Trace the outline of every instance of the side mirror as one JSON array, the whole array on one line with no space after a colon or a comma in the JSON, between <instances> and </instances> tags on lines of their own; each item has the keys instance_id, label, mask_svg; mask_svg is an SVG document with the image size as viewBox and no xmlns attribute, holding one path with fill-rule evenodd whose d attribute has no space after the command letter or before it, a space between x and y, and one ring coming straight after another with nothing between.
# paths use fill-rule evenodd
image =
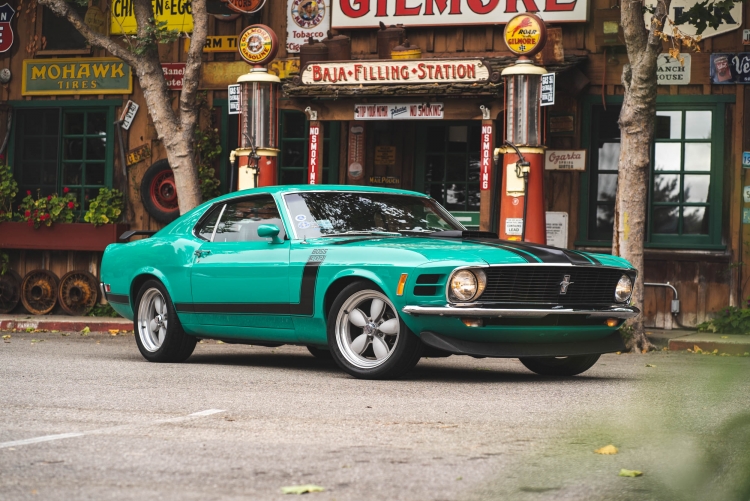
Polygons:
<instances>
[{"instance_id":1,"label":"side mirror","mask_svg":"<svg viewBox=\"0 0 750 501\"><path fill-rule=\"evenodd\" d=\"M257 232L258 236L262 238L271 238L271 243L276 244L283 243L283 240L279 236L280 230L278 226L271 224L258 225Z\"/></svg>"}]
</instances>

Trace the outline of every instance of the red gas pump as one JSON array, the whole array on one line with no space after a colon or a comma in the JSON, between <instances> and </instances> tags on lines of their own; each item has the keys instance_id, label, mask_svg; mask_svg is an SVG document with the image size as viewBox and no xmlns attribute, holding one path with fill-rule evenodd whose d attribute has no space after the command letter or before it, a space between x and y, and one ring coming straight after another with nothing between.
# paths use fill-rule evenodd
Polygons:
<instances>
[{"instance_id":1,"label":"red gas pump","mask_svg":"<svg viewBox=\"0 0 750 501\"><path fill-rule=\"evenodd\" d=\"M495 150L495 156L503 155L500 172L502 183L500 198L500 223L499 234L502 239L532 242L546 244L546 222L544 206L544 191L543 180L545 147L541 145L541 125L542 118L540 102L541 76L547 72L545 68L536 65L528 58L541 50L546 40L546 29L543 21L533 14L524 13L512 18L505 27L504 36L509 49L520 56L515 64L503 70L502 75L505 80L505 145Z\"/></svg>"}]
</instances>

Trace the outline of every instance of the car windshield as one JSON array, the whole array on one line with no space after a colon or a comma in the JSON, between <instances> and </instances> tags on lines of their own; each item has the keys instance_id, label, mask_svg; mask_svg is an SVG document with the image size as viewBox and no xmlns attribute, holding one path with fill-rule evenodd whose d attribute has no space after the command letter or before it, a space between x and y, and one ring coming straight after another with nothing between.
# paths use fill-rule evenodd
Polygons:
<instances>
[{"instance_id":1,"label":"car windshield","mask_svg":"<svg viewBox=\"0 0 750 501\"><path fill-rule=\"evenodd\" d=\"M298 238L310 238L347 235L399 235L403 232L414 234L448 230L464 230L441 206L431 199L413 196L384 193L350 192L301 192L285 195L285 200L294 229Z\"/></svg>"}]
</instances>

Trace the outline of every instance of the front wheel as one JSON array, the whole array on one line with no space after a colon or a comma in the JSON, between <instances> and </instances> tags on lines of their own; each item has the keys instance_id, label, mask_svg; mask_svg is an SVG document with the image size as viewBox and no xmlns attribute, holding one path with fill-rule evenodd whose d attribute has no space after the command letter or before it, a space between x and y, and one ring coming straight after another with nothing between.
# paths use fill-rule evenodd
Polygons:
<instances>
[{"instance_id":1,"label":"front wheel","mask_svg":"<svg viewBox=\"0 0 750 501\"><path fill-rule=\"evenodd\" d=\"M331 354L338 365L349 374L362 379L392 379L402 376L414 367L420 359L422 348L421 340L409 330L400 318L396 309L386 295L370 282L360 281L347 286L338 296L334 302L328 316L328 338Z\"/></svg>"},{"instance_id":2,"label":"front wheel","mask_svg":"<svg viewBox=\"0 0 750 501\"><path fill-rule=\"evenodd\" d=\"M149 280L141 288L136 298L134 323L136 331L136 341L141 354L148 360L152 362L164 362L171 363L184 361L193 353L198 339L185 333L176 315L175 309L170 297L163 284L155 280Z\"/></svg>"},{"instance_id":3,"label":"front wheel","mask_svg":"<svg viewBox=\"0 0 750 501\"><path fill-rule=\"evenodd\" d=\"M592 367L598 360L601 355L596 354L592 355L573 356L563 357L540 357L520 358L521 363L531 371L541 375L552 376L573 376L584 372Z\"/></svg>"}]
</instances>

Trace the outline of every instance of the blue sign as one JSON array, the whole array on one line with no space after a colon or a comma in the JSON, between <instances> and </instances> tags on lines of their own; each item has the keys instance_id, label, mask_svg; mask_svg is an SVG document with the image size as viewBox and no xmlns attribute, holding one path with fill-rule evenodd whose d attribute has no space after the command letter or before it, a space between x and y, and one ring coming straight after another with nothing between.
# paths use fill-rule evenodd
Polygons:
<instances>
[{"instance_id":1,"label":"blue sign","mask_svg":"<svg viewBox=\"0 0 750 501\"><path fill-rule=\"evenodd\" d=\"M743 212L742 219L743 224L750 224L750 208L743 208Z\"/></svg>"},{"instance_id":2,"label":"blue sign","mask_svg":"<svg viewBox=\"0 0 750 501\"><path fill-rule=\"evenodd\" d=\"M742 158L742 162L743 168L750 168L750 152L743 152Z\"/></svg>"},{"instance_id":3,"label":"blue sign","mask_svg":"<svg viewBox=\"0 0 750 501\"><path fill-rule=\"evenodd\" d=\"M710 55L710 73L712 84L750 84L750 53L715 53Z\"/></svg>"}]
</instances>

